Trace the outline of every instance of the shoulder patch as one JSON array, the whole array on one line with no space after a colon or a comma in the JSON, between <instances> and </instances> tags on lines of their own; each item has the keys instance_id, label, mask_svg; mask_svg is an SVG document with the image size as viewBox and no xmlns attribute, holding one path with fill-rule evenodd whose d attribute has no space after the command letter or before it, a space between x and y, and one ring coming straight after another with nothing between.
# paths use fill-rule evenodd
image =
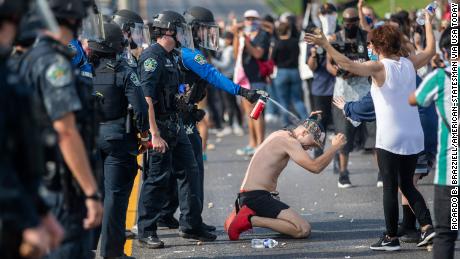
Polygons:
<instances>
[{"instance_id":1,"label":"shoulder patch","mask_svg":"<svg viewBox=\"0 0 460 259\"><path fill-rule=\"evenodd\" d=\"M132 74L131 72L130 79L135 86L139 86L141 85L139 80L137 74L133 72Z\"/></svg>"},{"instance_id":2,"label":"shoulder patch","mask_svg":"<svg viewBox=\"0 0 460 259\"><path fill-rule=\"evenodd\" d=\"M72 79L72 73L70 64L63 59L65 58L59 57L56 62L50 65L46 71L46 79L52 86L57 87L62 87L70 83Z\"/></svg>"},{"instance_id":3,"label":"shoulder patch","mask_svg":"<svg viewBox=\"0 0 460 259\"><path fill-rule=\"evenodd\" d=\"M199 54L198 54L196 55L195 55L194 59L198 64L203 65L207 63L206 59L203 55Z\"/></svg>"},{"instance_id":4,"label":"shoulder patch","mask_svg":"<svg viewBox=\"0 0 460 259\"><path fill-rule=\"evenodd\" d=\"M149 58L145 60L143 64L144 68L145 71L148 72L152 72L156 70L158 64L157 61L153 58Z\"/></svg>"}]
</instances>

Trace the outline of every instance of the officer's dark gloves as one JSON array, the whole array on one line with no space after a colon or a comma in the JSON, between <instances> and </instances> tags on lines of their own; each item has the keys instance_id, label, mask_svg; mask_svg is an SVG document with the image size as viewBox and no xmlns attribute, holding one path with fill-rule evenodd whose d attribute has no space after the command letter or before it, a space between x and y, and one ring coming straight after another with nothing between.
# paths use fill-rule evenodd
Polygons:
<instances>
[{"instance_id":1,"label":"officer's dark gloves","mask_svg":"<svg viewBox=\"0 0 460 259\"><path fill-rule=\"evenodd\" d=\"M195 119L194 120L198 122L202 120L204 117L206 113L204 110L200 109L195 109L191 112L191 116Z\"/></svg>"},{"instance_id":2,"label":"officer's dark gloves","mask_svg":"<svg viewBox=\"0 0 460 259\"><path fill-rule=\"evenodd\" d=\"M263 90L249 90L242 87L240 87L240 89L238 93L238 95L245 97L249 102L254 103L262 96L267 97L269 96L267 92Z\"/></svg>"}]
</instances>

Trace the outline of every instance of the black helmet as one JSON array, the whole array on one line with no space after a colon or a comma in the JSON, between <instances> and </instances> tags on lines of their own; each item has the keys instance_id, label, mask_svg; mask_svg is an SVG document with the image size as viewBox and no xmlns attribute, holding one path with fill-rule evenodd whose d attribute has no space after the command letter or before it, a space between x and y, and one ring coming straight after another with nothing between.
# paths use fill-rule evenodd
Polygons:
<instances>
[{"instance_id":1,"label":"black helmet","mask_svg":"<svg viewBox=\"0 0 460 259\"><path fill-rule=\"evenodd\" d=\"M158 28L162 29L169 30L177 31L177 27L181 27L184 24L186 24L184 17L180 14L174 11L163 11L153 17L152 27L153 29Z\"/></svg>"},{"instance_id":2,"label":"black helmet","mask_svg":"<svg viewBox=\"0 0 460 259\"><path fill-rule=\"evenodd\" d=\"M117 24L121 27L123 31L127 31L129 27L134 27L132 26L136 23L143 24L143 20L138 14L134 12L129 10L124 9L116 12L113 17L113 22Z\"/></svg>"},{"instance_id":3,"label":"black helmet","mask_svg":"<svg viewBox=\"0 0 460 259\"><path fill-rule=\"evenodd\" d=\"M195 23L215 23L214 17L212 12L210 10L203 7L197 6L195 6L190 8L184 12L184 17L187 23L191 25Z\"/></svg>"},{"instance_id":4,"label":"black helmet","mask_svg":"<svg viewBox=\"0 0 460 259\"><path fill-rule=\"evenodd\" d=\"M22 14L26 13L29 6L29 1L27 0L0 0L0 20L11 20L18 23L20 21Z\"/></svg>"},{"instance_id":5,"label":"black helmet","mask_svg":"<svg viewBox=\"0 0 460 259\"><path fill-rule=\"evenodd\" d=\"M88 43L89 48L98 52L105 53L111 53L116 54L121 52L126 45L126 41L120 28L117 24L113 23L105 23L103 24L105 35L104 41L97 41L89 40Z\"/></svg>"},{"instance_id":6,"label":"black helmet","mask_svg":"<svg viewBox=\"0 0 460 259\"><path fill-rule=\"evenodd\" d=\"M187 22L191 27L193 38L194 43L195 47L200 47L214 51L218 49L219 29L218 25L215 22L213 14L209 9L199 6L195 6L190 8L184 12L184 16Z\"/></svg>"},{"instance_id":7,"label":"black helmet","mask_svg":"<svg viewBox=\"0 0 460 259\"><path fill-rule=\"evenodd\" d=\"M48 0L50 8L57 19L70 19L81 20L86 17L87 13L86 10L87 6L90 2L87 0L84 1L80 0Z\"/></svg>"},{"instance_id":8,"label":"black helmet","mask_svg":"<svg viewBox=\"0 0 460 259\"><path fill-rule=\"evenodd\" d=\"M31 46L34 42L37 36L40 29L46 28L46 27L42 20L39 16L34 14L34 12L28 12L23 16L21 20L17 31L14 45L18 45L20 46L27 47Z\"/></svg>"}]
</instances>

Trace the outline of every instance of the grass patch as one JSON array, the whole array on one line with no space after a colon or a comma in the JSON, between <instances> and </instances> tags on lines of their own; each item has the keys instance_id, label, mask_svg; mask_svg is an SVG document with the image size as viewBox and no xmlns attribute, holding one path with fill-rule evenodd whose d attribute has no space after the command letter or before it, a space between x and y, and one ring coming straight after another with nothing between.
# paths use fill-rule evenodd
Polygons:
<instances>
[{"instance_id":1,"label":"grass patch","mask_svg":"<svg viewBox=\"0 0 460 259\"><path fill-rule=\"evenodd\" d=\"M266 0L267 4L271 7L274 12L279 15L282 13L287 11L295 13L297 15L303 15L304 10L302 10L302 0ZM402 10L408 10L424 8L432 0L393 0L395 7L395 11ZM392 0L369 0L365 3L372 6L380 17L384 17L385 13L390 12L391 8L391 4ZM343 2L342 0L337 2ZM325 0L322 1L326 2Z\"/></svg>"}]
</instances>

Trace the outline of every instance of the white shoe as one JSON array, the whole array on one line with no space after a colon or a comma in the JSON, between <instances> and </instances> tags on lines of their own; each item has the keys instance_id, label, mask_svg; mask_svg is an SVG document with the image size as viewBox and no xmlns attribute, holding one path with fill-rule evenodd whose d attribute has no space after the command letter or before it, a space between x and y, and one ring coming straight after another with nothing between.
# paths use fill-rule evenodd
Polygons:
<instances>
[{"instance_id":1,"label":"white shoe","mask_svg":"<svg viewBox=\"0 0 460 259\"><path fill-rule=\"evenodd\" d=\"M228 126L225 127L225 128L220 131L216 134L217 135L215 136L220 138L231 134L232 132L232 128Z\"/></svg>"},{"instance_id":2,"label":"white shoe","mask_svg":"<svg viewBox=\"0 0 460 259\"><path fill-rule=\"evenodd\" d=\"M377 181L377 186L378 188L382 188L383 186L383 181Z\"/></svg>"},{"instance_id":3,"label":"white shoe","mask_svg":"<svg viewBox=\"0 0 460 259\"><path fill-rule=\"evenodd\" d=\"M138 235L138 228L137 224L135 225L131 228L131 232L136 235Z\"/></svg>"},{"instance_id":4,"label":"white shoe","mask_svg":"<svg viewBox=\"0 0 460 259\"><path fill-rule=\"evenodd\" d=\"M235 134L237 136L244 136L244 132L243 128L238 125L234 125L236 126L233 126L233 134Z\"/></svg>"}]
</instances>

